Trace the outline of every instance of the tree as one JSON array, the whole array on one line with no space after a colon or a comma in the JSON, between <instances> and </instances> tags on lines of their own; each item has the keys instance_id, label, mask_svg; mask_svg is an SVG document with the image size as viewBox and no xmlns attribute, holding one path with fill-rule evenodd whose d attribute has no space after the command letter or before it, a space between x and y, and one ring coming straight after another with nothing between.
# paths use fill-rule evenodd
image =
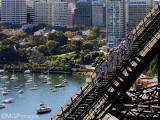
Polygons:
<instances>
[{"instance_id":1,"label":"tree","mask_svg":"<svg viewBox=\"0 0 160 120\"><path fill-rule=\"evenodd\" d=\"M0 50L0 60L4 61L2 62L16 61L18 57L16 53L15 52L14 48L9 45L4 46L6 45L1 45Z\"/></svg>"},{"instance_id":2,"label":"tree","mask_svg":"<svg viewBox=\"0 0 160 120\"><path fill-rule=\"evenodd\" d=\"M59 49L60 53L63 54L61 53L66 53L70 52L70 47L69 49L68 45L62 45L64 46L60 46Z\"/></svg>"},{"instance_id":3,"label":"tree","mask_svg":"<svg viewBox=\"0 0 160 120\"><path fill-rule=\"evenodd\" d=\"M84 56L84 64L88 64L92 62L91 59L91 58L90 54L86 54L88 55Z\"/></svg>"},{"instance_id":4,"label":"tree","mask_svg":"<svg viewBox=\"0 0 160 120\"><path fill-rule=\"evenodd\" d=\"M32 40L34 39L30 39L29 41L28 39L28 45L32 47L36 45L35 43L36 42Z\"/></svg>"},{"instance_id":5,"label":"tree","mask_svg":"<svg viewBox=\"0 0 160 120\"><path fill-rule=\"evenodd\" d=\"M85 38L88 40L92 40L96 39L99 35L99 28L95 26L94 26L90 29L91 33Z\"/></svg>"},{"instance_id":6,"label":"tree","mask_svg":"<svg viewBox=\"0 0 160 120\"><path fill-rule=\"evenodd\" d=\"M82 50L90 49L88 50L93 50L94 46L92 42L88 41L84 41L86 42L83 42L82 47L81 46Z\"/></svg>"},{"instance_id":7,"label":"tree","mask_svg":"<svg viewBox=\"0 0 160 120\"><path fill-rule=\"evenodd\" d=\"M43 38L45 37L42 37L38 38L40 37L35 37L33 40L34 44L37 46L42 45L46 43L46 39Z\"/></svg>"},{"instance_id":8,"label":"tree","mask_svg":"<svg viewBox=\"0 0 160 120\"><path fill-rule=\"evenodd\" d=\"M93 40L97 38L97 34L93 33L91 33L85 38L88 40Z\"/></svg>"},{"instance_id":9,"label":"tree","mask_svg":"<svg viewBox=\"0 0 160 120\"><path fill-rule=\"evenodd\" d=\"M81 49L81 45L84 43L82 41L78 40L75 40L71 41L71 44L73 44L77 46L76 52L80 51Z\"/></svg>"},{"instance_id":10,"label":"tree","mask_svg":"<svg viewBox=\"0 0 160 120\"><path fill-rule=\"evenodd\" d=\"M48 39L51 40L55 40L56 36L55 32L51 33L48 34Z\"/></svg>"},{"instance_id":11,"label":"tree","mask_svg":"<svg viewBox=\"0 0 160 120\"><path fill-rule=\"evenodd\" d=\"M56 32L56 36L55 41L60 43L62 45L66 44L66 43L68 39L68 37L64 35L65 34L61 31L57 31L59 32Z\"/></svg>"},{"instance_id":12,"label":"tree","mask_svg":"<svg viewBox=\"0 0 160 120\"><path fill-rule=\"evenodd\" d=\"M39 68L39 64L35 63L32 64L32 69L34 70L38 70Z\"/></svg>"},{"instance_id":13,"label":"tree","mask_svg":"<svg viewBox=\"0 0 160 120\"><path fill-rule=\"evenodd\" d=\"M13 36L10 38L5 39L2 41L2 45L6 46L10 45L9 46L13 47L14 45L17 46L19 45L18 42L17 38Z\"/></svg>"},{"instance_id":14,"label":"tree","mask_svg":"<svg viewBox=\"0 0 160 120\"><path fill-rule=\"evenodd\" d=\"M44 57L42 53L41 54L38 50L34 50L36 51L33 51L29 59L32 63L36 63L41 64L44 62Z\"/></svg>"},{"instance_id":15,"label":"tree","mask_svg":"<svg viewBox=\"0 0 160 120\"><path fill-rule=\"evenodd\" d=\"M18 58L19 61L23 61L24 62L28 60L27 57L26 51L24 49L20 49L16 51Z\"/></svg>"},{"instance_id":16,"label":"tree","mask_svg":"<svg viewBox=\"0 0 160 120\"><path fill-rule=\"evenodd\" d=\"M52 40L48 40L50 41L47 41L46 46L47 44L48 50L51 54L55 54L57 50L56 50L58 46L58 43Z\"/></svg>"},{"instance_id":17,"label":"tree","mask_svg":"<svg viewBox=\"0 0 160 120\"><path fill-rule=\"evenodd\" d=\"M56 31L58 32L51 33L48 35L48 39L51 40L56 41L54 42L59 42L60 46L61 45L67 44L66 43L68 39L68 37L61 31Z\"/></svg>"},{"instance_id":18,"label":"tree","mask_svg":"<svg viewBox=\"0 0 160 120\"><path fill-rule=\"evenodd\" d=\"M99 28L97 26L93 26L92 28L91 26L91 33L94 33L98 35L99 33Z\"/></svg>"},{"instance_id":19,"label":"tree","mask_svg":"<svg viewBox=\"0 0 160 120\"><path fill-rule=\"evenodd\" d=\"M0 41L2 41L5 36L5 34L1 32L0 33Z\"/></svg>"},{"instance_id":20,"label":"tree","mask_svg":"<svg viewBox=\"0 0 160 120\"><path fill-rule=\"evenodd\" d=\"M35 32L39 30L44 28L45 26L46 28L46 24L38 24L38 26L34 26L33 28L33 32Z\"/></svg>"},{"instance_id":21,"label":"tree","mask_svg":"<svg viewBox=\"0 0 160 120\"><path fill-rule=\"evenodd\" d=\"M44 56L48 55L48 49L46 45L39 45L38 48L39 51L44 54Z\"/></svg>"},{"instance_id":22,"label":"tree","mask_svg":"<svg viewBox=\"0 0 160 120\"><path fill-rule=\"evenodd\" d=\"M71 32L70 31L66 31L65 34L69 39L71 36Z\"/></svg>"},{"instance_id":23,"label":"tree","mask_svg":"<svg viewBox=\"0 0 160 120\"><path fill-rule=\"evenodd\" d=\"M33 31L29 28L28 28L24 31L28 34L33 34Z\"/></svg>"}]
</instances>

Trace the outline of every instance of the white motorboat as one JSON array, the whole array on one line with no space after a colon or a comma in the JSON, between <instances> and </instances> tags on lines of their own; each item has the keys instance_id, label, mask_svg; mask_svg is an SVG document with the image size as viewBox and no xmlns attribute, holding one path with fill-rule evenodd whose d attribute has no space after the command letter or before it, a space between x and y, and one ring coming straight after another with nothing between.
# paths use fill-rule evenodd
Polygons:
<instances>
[{"instance_id":1,"label":"white motorboat","mask_svg":"<svg viewBox=\"0 0 160 120\"><path fill-rule=\"evenodd\" d=\"M2 95L7 95L8 94L8 90L6 89L5 88L2 92Z\"/></svg>"},{"instance_id":2,"label":"white motorboat","mask_svg":"<svg viewBox=\"0 0 160 120\"><path fill-rule=\"evenodd\" d=\"M44 75L40 75L39 78L44 78Z\"/></svg>"},{"instance_id":3,"label":"white motorboat","mask_svg":"<svg viewBox=\"0 0 160 120\"><path fill-rule=\"evenodd\" d=\"M63 83L67 83L66 79L65 79L61 81L65 82Z\"/></svg>"},{"instance_id":4,"label":"white motorboat","mask_svg":"<svg viewBox=\"0 0 160 120\"><path fill-rule=\"evenodd\" d=\"M60 84L55 85L55 87L65 87L64 83L60 83Z\"/></svg>"},{"instance_id":5,"label":"white motorboat","mask_svg":"<svg viewBox=\"0 0 160 120\"><path fill-rule=\"evenodd\" d=\"M64 79L64 76L62 74L60 77L59 75L59 79Z\"/></svg>"},{"instance_id":6,"label":"white motorboat","mask_svg":"<svg viewBox=\"0 0 160 120\"><path fill-rule=\"evenodd\" d=\"M26 85L31 84L31 82L27 82L25 83Z\"/></svg>"},{"instance_id":7,"label":"white motorboat","mask_svg":"<svg viewBox=\"0 0 160 120\"><path fill-rule=\"evenodd\" d=\"M26 70L25 69L24 74L30 74L30 70Z\"/></svg>"},{"instance_id":8,"label":"white motorboat","mask_svg":"<svg viewBox=\"0 0 160 120\"><path fill-rule=\"evenodd\" d=\"M44 102L40 102L40 106L43 106L44 104Z\"/></svg>"},{"instance_id":9,"label":"white motorboat","mask_svg":"<svg viewBox=\"0 0 160 120\"><path fill-rule=\"evenodd\" d=\"M34 83L33 87L37 87L36 83L35 85Z\"/></svg>"},{"instance_id":10,"label":"white motorboat","mask_svg":"<svg viewBox=\"0 0 160 120\"><path fill-rule=\"evenodd\" d=\"M51 111L51 108L49 107L39 107L37 110L37 114L39 114L46 113Z\"/></svg>"},{"instance_id":11,"label":"white motorboat","mask_svg":"<svg viewBox=\"0 0 160 120\"><path fill-rule=\"evenodd\" d=\"M3 76L0 78L4 79L8 79L8 76Z\"/></svg>"},{"instance_id":12,"label":"white motorboat","mask_svg":"<svg viewBox=\"0 0 160 120\"><path fill-rule=\"evenodd\" d=\"M23 94L24 92L25 91L21 90L20 89L19 94Z\"/></svg>"},{"instance_id":13,"label":"white motorboat","mask_svg":"<svg viewBox=\"0 0 160 120\"><path fill-rule=\"evenodd\" d=\"M45 78L46 81L51 80L51 79L52 78L49 77Z\"/></svg>"},{"instance_id":14,"label":"white motorboat","mask_svg":"<svg viewBox=\"0 0 160 120\"><path fill-rule=\"evenodd\" d=\"M37 90L38 88L39 87L32 85L34 86L30 89L33 90Z\"/></svg>"},{"instance_id":15,"label":"white motorboat","mask_svg":"<svg viewBox=\"0 0 160 120\"><path fill-rule=\"evenodd\" d=\"M31 76L27 78L29 79L27 80L33 80L35 79Z\"/></svg>"},{"instance_id":16,"label":"white motorboat","mask_svg":"<svg viewBox=\"0 0 160 120\"><path fill-rule=\"evenodd\" d=\"M48 82L46 84L50 85L54 84L50 81L46 81Z\"/></svg>"},{"instance_id":17,"label":"white motorboat","mask_svg":"<svg viewBox=\"0 0 160 120\"><path fill-rule=\"evenodd\" d=\"M7 88L6 87L2 87L1 89L0 87L0 91L7 90Z\"/></svg>"},{"instance_id":18,"label":"white motorboat","mask_svg":"<svg viewBox=\"0 0 160 120\"><path fill-rule=\"evenodd\" d=\"M11 80L18 80L17 76L16 76L13 74L10 79Z\"/></svg>"},{"instance_id":19,"label":"white motorboat","mask_svg":"<svg viewBox=\"0 0 160 120\"><path fill-rule=\"evenodd\" d=\"M8 80L7 79L5 83L7 84L10 84L10 81Z\"/></svg>"},{"instance_id":20,"label":"white motorboat","mask_svg":"<svg viewBox=\"0 0 160 120\"><path fill-rule=\"evenodd\" d=\"M47 81L52 79L53 78L49 77L49 69L48 71L48 75L44 76L44 79Z\"/></svg>"},{"instance_id":21,"label":"white motorboat","mask_svg":"<svg viewBox=\"0 0 160 120\"><path fill-rule=\"evenodd\" d=\"M44 80L43 79L42 83L48 83L48 81Z\"/></svg>"},{"instance_id":22,"label":"white motorboat","mask_svg":"<svg viewBox=\"0 0 160 120\"><path fill-rule=\"evenodd\" d=\"M13 101L14 103L13 98L8 98L10 99L3 100L2 103L13 103Z\"/></svg>"},{"instance_id":23,"label":"white motorboat","mask_svg":"<svg viewBox=\"0 0 160 120\"><path fill-rule=\"evenodd\" d=\"M27 82L32 82L34 80L27 80Z\"/></svg>"},{"instance_id":24,"label":"white motorboat","mask_svg":"<svg viewBox=\"0 0 160 120\"><path fill-rule=\"evenodd\" d=\"M52 88L50 88L51 92L56 92L56 89Z\"/></svg>"},{"instance_id":25,"label":"white motorboat","mask_svg":"<svg viewBox=\"0 0 160 120\"><path fill-rule=\"evenodd\" d=\"M5 108L5 104L0 103L2 104L0 104L0 109L3 108Z\"/></svg>"}]
</instances>

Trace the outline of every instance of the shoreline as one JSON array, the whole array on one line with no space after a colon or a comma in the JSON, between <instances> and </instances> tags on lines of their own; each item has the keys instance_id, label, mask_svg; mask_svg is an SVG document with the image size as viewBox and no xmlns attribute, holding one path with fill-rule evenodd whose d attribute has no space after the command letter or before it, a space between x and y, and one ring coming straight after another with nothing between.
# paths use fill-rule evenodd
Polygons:
<instances>
[{"instance_id":1,"label":"shoreline","mask_svg":"<svg viewBox=\"0 0 160 120\"><path fill-rule=\"evenodd\" d=\"M87 71L89 72L73 72L72 75L79 76L88 77L92 77L90 76L94 73L92 72L91 72Z\"/></svg>"},{"instance_id":2,"label":"shoreline","mask_svg":"<svg viewBox=\"0 0 160 120\"><path fill-rule=\"evenodd\" d=\"M71 72L59 71L49 71L49 73L58 74L64 74L77 76L88 77L92 77L90 76L94 73L89 71L84 71L74 72L76 71ZM1 73L1 74L11 72L9 73L15 72L20 73L24 73L25 70L13 70L15 71L11 70L3 70L3 73L2 71L2 69L0 73ZM36 73L45 73L43 74L47 73L47 71L43 72L39 70L31 70L31 72Z\"/></svg>"}]
</instances>

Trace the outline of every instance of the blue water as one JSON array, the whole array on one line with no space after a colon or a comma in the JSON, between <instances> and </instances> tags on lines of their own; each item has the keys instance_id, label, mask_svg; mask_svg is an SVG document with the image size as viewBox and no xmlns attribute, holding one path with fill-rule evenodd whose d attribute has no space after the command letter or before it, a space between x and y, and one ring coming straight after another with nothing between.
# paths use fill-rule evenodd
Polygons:
<instances>
[{"instance_id":1,"label":"blue water","mask_svg":"<svg viewBox=\"0 0 160 120\"><path fill-rule=\"evenodd\" d=\"M42 83L43 79L38 77L40 74L36 73L30 75L34 76L34 83L38 86L38 90L30 90L30 88L34 85L32 84L25 85L26 81L24 74L20 73L15 73L15 75L19 78L18 81L14 81L13 79L9 85L5 84L4 85L5 81L1 79L1 84L6 86L10 91L8 95L2 96L4 95L0 94L0 102L3 100L10 98L13 98L15 102L6 104L6 108L0 109L0 120L50 120L51 116L53 116L70 98L71 97L75 94L75 92L79 90L79 89L85 81L85 78L83 77L68 75L66 75L67 82L63 88L56 88L57 92L51 92L49 88L54 88L54 85L55 85L60 83L62 82L59 78L60 74L49 74L52 79L53 85L49 85ZM51 107L52 111L50 113L42 114L40 115L36 114L36 110L40 105L41 99L44 103L44 107L45 106ZM13 86L19 84L24 86L22 89L25 92L21 95L17 92L21 89L16 89ZM6 74L10 77L12 75L10 74Z\"/></svg>"}]
</instances>

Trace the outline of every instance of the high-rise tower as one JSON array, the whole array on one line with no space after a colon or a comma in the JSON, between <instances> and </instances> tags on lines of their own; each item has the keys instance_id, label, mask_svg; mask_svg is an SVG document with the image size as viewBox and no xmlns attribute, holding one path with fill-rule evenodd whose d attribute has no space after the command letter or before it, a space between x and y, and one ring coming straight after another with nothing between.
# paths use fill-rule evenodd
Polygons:
<instances>
[{"instance_id":1,"label":"high-rise tower","mask_svg":"<svg viewBox=\"0 0 160 120\"><path fill-rule=\"evenodd\" d=\"M106 30L107 36L107 44L109 48L117 47L121 41L125 36L125 0L107 0L106 7L106 28L107 32Z\"/></svg>"}]
</instances>

